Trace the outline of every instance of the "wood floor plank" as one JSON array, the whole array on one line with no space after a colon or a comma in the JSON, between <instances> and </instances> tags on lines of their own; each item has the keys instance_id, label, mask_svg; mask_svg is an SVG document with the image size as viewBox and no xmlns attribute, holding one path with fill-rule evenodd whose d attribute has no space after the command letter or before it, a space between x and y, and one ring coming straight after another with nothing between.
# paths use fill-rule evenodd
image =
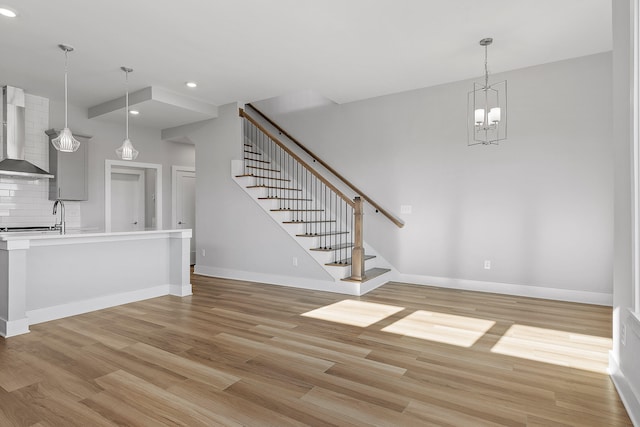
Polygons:
<instances>
[{"instance_id":1,"label":"wood floor plank","mask_svg":"<svg viewBox=\"0 0 640 427\"><path fill-rule=\"evenodd\" d=\"M85 347L85 351L92 354L97 359L114 366L114 372L121 369L125 370L129 373L145 380L161 388L166 388L178 382L184 381L186 377L162 367L148 362L135 356L122 351L117 351L101 344Z\"/></svg>"},{"instance_id":2,"label":"wood floor plank","mask_svg":"<svg viewBox=\"0 0 640 427\"><path fill-rule=\"evenodd\" d=\"M11 392L21 388L44 380L45 376L36 371L29 365L25 363L16 357L8 357L0 363L0 387L6 391ZM9 354L15 354L15 352L6 352Z\"/></svg>"},{"instance_id":3,"label":"wood floor plank","mask_svg":"<svg viewBox=\"0 0 640 427\"><path fill-rule=\"evenodd\" d=\"M306 425L319 426L334 426L363 425L357 423L349 422L343 419L342 414L337 413L329 408L322 408L300 399L294 399L281 389L272 390L268 387L244 379L229 387L227 391L231 395L242 398L251 402L255 402L266 408L278 413L285 414L289 417L298 421ZM256 425L259 425L259 420L256 420Z\"/></svg>"},{"instance_id":4,"label":"wood floor plank","mask_svg":"<svg viewBox=\"0 0 640 427\"><path fill-rule=\"evenodd\" d=\"M218 414L236 419L241 423L248 425L256 424L256 420L260 420L260 424L267 426L277 426L281 427L292 426L301 426L306 425L284 415L266 408L259 404L254 402L233 396L228 393L222 392L206 384L193 380L188 380L183 383L175 385L169 388L168 391L201 406L209 408Z\"/></svg>"},{"instance_id":5,"label":"wood floor plank","mask_svg":"<svg viewBox=\"0 0 640 427\"><path fill-rule=\"evenodd\" d=\"M265 356L258 356L250 361L249 364L260 368L261 371L276 372L288 377L292 383L296 382L300 382L308 385L309 390L314 386L318 386L359 399L363 402L367 402L383 406L401 413L408 403L409 399L400 394L387 392L384 388L381 388L370 385L368 381L364 382L354 381L348 378L341 378L329 375L323 372L313 372L301 366L295 366L290 364L283 366L276 359Z\"/></svg>"},{"instance_id":6,"label":"wood floor plank","mask_svg":"<svg viewBox=\"0 0 640 427\"><path fill-rule=\"evenodd\" d=\"M252 329L280 338L292 340L300 343L313 344L320 346L325 349L342 352L342 353L357 357L365 357L371 353L371 349L363 346L358 346L327 339L290 330L284 330L263 325L259 325Z\"/></svg>"},{"instance_id":7,"label":"wood floor plank","mask_svg":"<svg viewBox=\"0 0 640 427\"><path fill-rule=\"evenodd\" d=\"M0 388L0 425L5 426L28 426L38 422L39 418L33 411L31 408L31 402L16 393L10 393Z\"/></svg>"},{"instance_id":8,"label":"wood floor plank","mask_svg":"<svg viewBox=\"0 0 640 427\"><path fill-rule=\"evenodd\" d=\"M143 408L139 409L135 407L136 403L122 400L108 392L104 391L81 401L81 403L100 415L102 418L111 420L118 425L125 426L138 426L151 427L161 425L171 425L168 423L164 423L160 420L146 414Z\"/></svg>"},{"instance_id":9,"label":"wood floor plank","mask_svg":"<svg viewBox=\"0 0 640 427\"><path fill-rule=\"evenodd\" d=\"M515 427L526 426L526 416L523 415L520 420L513 421L504 419L490 414L486 414L489 419L483 418L480 414L472 415L439 405L426 402L418 402L412 401L404 413L410 417L415 418L416 422L429 422L447 426L472 426L483 427L510 426Z\"/></svg>"},{"instance_id":10,"label":"wood floor plank","mask_svg":"<svg viewBox=\"0 0 640 427\"><path fill-rule=\"evenodd\" d=\"M64 426L71 426L84 427L89 425L94 426L110 426L112 427L118 425L112 420L101 417L93 410L65 393L58 393L59 389L55 388L42 387L42 383L22 389L20 392L21 397L30 404L30 410L39 418L50 424ZM34 389L31 392L28 388Z\"/></svg>"},{"instance_id":11,"label":"wood floor plank","mask_svg":"<svg viewBox=\"0 0 640 427\"><path fill-rule=\"evenodd\" d=\"M204 381L208 384L213 385L222 390L241 379L237 377L199 363L195 363L182 357L148 345L143 343L138 343L124 349L125 352L146 361L188 378Z\"/></svg>"},{"instance_id":12,"label":"wood floor plank","mask_svg":"<svg viewBox=\"0 0 640 427\"><path fill-rule=\"evenodd\" d=\"M403 425L403 418L401 414L385 407L380 406L359 400L346 395L324 389L320 387L314 387L310 392L303 396L302 400L321 408L337 413L346 420L364 425L389 426L389 427Z\"/></svg>"},{"instance_id":13,"label":"wood floor plank","mask_svg":"<svg viewBox=\"0 0 640 427\"><path fill-rule=\"evenodd\" d=\"M70 318L61 320L59 324L60 328L78 333L103 344L117 349L122 348L135 343L136 341L122 336L119 334L110 333L104 329L101 328L99 323L91 320L89 316L75 316Z\"/></svg>"},{"instance_id":14,"label":"wood floor plank","mask_svg":"<svg viewBox=\"0 0 640 427\"><path fill-rule=\"evenodd\" d=\"M229 418L220 416L207 408L194 404L189 401L123 371L118 371L101 377L95 381L112 394L125 402L136 402L136 406L145 410L145 413L162 423L205 427L214 425L227 426L242 425Z\"/></svg>"},{"instance_id":15,"label":"wood floor plank","mask_svg":"<svg viewBox=\"0 0 640 427\"><path fill-rule=\"evenodd\" d=\"M317 370L322 372L331 367L335 363L318 357L309 356L305 354L295 352L277 347L272 347L267 344L223 333L218 336L219 342L226 343L230 345L247 348L250 351L254 352L255 355L262 354L271 354L278 357L282 360L305 365L309 369Z\"/></svg>"},{"instance_id":16,"label":"wood floor plank","mask_svg":"<svg viewBox=\"0 0 640 427\"><path fill-rule=\"evenodd\" d=\"M166 296L36 325L29 334L0 340L0 426L160 426L164 425L329 426L391 425L396 426L632 426L612 381L605 372L611 341L612 309L607 307L389 282L362 297L192 275L193 295L185 298Z\"/></svg>"}]
</instances>

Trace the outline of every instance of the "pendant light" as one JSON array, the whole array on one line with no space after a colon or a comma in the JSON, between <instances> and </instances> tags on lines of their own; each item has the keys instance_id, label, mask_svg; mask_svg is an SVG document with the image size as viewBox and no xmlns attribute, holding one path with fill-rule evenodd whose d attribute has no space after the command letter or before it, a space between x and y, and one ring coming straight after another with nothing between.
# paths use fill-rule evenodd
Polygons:
<instances>
[{"instance_id":1,"label":"pendant light","mask_svg":"<svg viewBox=\"0 0 640 427\"><path fill-rule=\"evenodd\" d=\"M65 52L65 71L64 75L65 97L65 127L57 137L51 140L52 145L59 151L64 152L73 152L77 151L80 145L80 142L74 138L72 133L68 126L68 86L67 82L68 68L68 53L74 51L74 48L68 45L60 44L57 46Z\"/></svg>"},{"instance_id":2,"label":"pendant light","mask_svg":"<svg viewBox=\"0 0 640 427\"><path fill-rule=\"evenodd\" d=\"M507 135L507 82L503 81L489 85L489 77L487 61L487 52L488 46L492 44L493 38L484 38L478 43L485 48L484 77L484 86L474 82L474 88L468 95L468 145L475 145L479 144L486 145L497 144L502 140L506 139Z\"/></svg>"},{"instance_id":3,"label":"pendant light","mask_svg":"<svg viewBox=\"0 0 640 427\"><path fill-rule=\"evenodd\" d=\"M129 104L128 81L128 74L134 70L124 66L120 69L125 72L126 78L125 112L125 129L126 127L125 139L122 144L119 148L115 150L118 157L124 160L135 160L139 153L133 146L129 138Z\"/></svg>"}]
</instances>

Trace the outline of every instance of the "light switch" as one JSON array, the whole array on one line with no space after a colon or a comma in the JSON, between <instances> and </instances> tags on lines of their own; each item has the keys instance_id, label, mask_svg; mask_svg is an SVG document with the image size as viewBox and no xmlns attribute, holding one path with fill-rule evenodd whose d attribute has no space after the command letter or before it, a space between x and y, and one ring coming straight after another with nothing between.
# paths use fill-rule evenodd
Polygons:
<instances>
[{"instance_id":1,"label":"light switch","mask_svg":"<svg viewBox=\"0 0 640 427\"><path fill-rule=\"evenodd\" d=\"M400 210L401 210L401 214L411 214L412 212L412 205L401 205Z\"/></svg>"}]
</instances>

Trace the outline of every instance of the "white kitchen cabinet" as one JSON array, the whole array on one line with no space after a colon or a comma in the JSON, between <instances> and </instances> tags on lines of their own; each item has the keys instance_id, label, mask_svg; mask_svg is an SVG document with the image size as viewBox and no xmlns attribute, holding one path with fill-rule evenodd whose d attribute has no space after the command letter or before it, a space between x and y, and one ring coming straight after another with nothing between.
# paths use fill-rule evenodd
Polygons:
<instances>
[{"instance_id":1,"label":"white kitchen cabinet","mask_svg":"<svg viewBox=\"0 0 640 427\"><path fill-rule=\"evenodd\" d=\"M74 134L74 137L80 141L80 146L78 150L74 152L61 152L57 150L49 143L49 172L55 176L49 183L49 199L54 200L58 199L65 200L79 201L88 200L88 142L91 137L83 135ZM58 136L59 131L52 129L46 131L50 141Z\"/></svg>"}]
</instances>

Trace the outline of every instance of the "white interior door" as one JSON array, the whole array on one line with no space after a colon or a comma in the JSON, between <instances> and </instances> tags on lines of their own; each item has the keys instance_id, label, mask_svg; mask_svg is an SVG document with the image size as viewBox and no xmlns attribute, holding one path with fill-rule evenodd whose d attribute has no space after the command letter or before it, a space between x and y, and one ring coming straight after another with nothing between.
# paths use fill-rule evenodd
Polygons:
<instances>
[{"instance_id":1,"label":"white interior door","mask_svg":"<svg viewBox=\"0 0 640 427\"><path fill-rule=\"evenodd\" d=\"M111 176L111 230L115 232L120 231L140 231L144 230L145 214L144 183L144 171L136 170L113 169Z\"/></svg>"},{"instance_id":2,"label":"white interior door","mask_svg":"<svg viewBox=\"0 0 640 427\"><path fill-rule=\"evenodd\" d=\"M178 229L192 229L191 248L191 265L195 264L196 250L196 235L195 212L195 186L196 176L194 171L177 170L176 175L176 224L173 225Z\"/></svg>"}]
</instances>

